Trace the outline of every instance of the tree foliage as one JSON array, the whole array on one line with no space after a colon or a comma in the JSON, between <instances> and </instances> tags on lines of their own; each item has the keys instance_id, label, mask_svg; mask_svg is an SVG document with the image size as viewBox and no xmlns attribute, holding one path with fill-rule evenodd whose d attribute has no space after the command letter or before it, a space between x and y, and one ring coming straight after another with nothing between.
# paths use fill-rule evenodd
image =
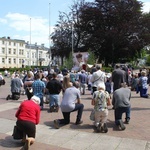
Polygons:
<instances>
[{"instance_id":1,"label":"tree foliage","mask_svg":"<svg viewBox=\"0 0 150 150\"><path fill-rule=\"evenodd\" d=\"M53 54L58 55L62 57L69 57L73 45L73 52L82 51L86 51L91 48L91 51L99 61L99 62L104 61L106 66L111 63L115 63L125 58L128 60L134 59L140 55L141 49L145 46L149 44L150 40L150 14L142 14L142 2L135 0L95 0L95 2L86 2L83 0L78 1L74 1L74 4L70 8L70 13L60 13L58 24L56 25L56 29L52 36L53 42L54 43L53 48Z\"/></svg>"}]
</instances>

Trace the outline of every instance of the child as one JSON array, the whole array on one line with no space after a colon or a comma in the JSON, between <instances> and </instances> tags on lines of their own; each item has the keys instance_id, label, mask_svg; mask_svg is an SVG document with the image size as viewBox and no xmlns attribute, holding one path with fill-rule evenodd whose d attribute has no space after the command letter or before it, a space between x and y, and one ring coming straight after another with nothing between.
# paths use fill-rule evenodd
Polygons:
<instances>
[{"instance_id":1,"label":"child","mask_svg":"<svg viewBox=\"0 0 150 150\"><path fill-rule=\"evenodd\" d=\"M91 103L93 106L94 104L95 116L95 121L94 123L97 129L97 132L101 132L99 131L107 133L108 132L107 123L106 125L108 114L108 107L111 103L110 100L110 96L108 92L103 89L105 89L104 84L102 84L100 83L97 88L97 92L96 90L93 94L93 97Z\"/></svg>"}]
</instances>

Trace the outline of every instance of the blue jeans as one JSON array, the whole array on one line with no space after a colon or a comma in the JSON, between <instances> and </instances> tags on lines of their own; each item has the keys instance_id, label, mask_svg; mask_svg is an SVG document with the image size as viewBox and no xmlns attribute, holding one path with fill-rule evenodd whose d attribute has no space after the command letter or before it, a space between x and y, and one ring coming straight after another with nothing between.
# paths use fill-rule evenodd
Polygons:
<instances>
[{"instance_id":1,"label":"blue jeans","mask_svg":"<svg viewBox=\"0 0 150 150\"><path fill-rule=\"evenodd\" d=\"M59 106L59 95L57 94L50 94L50 100L49 107L51 107L55 105Z\"/></svg>"},{"instance_id":2,"label":"blue jeans","mask_svg":"<svg viewBox=\"0 0 150 150\"><path fill-rule=\"evenodd\" d=\"M140 91L140 96L146 98L148 97L147 90L148 89L143 89L141 86Z\"/></svg>"},{"instance_id":3,"label":"blue jeans","mask_svg":"<svg viewBox=\"0 0 150 150\"><path fill-rule=\"evenodd\" d=\"M59 119L59 124L69 124L70 122L70 113L75 111L79 111L77 113L77 117L76 121L80 121L82 116L84 106L85 105L76 103L75 106L74 110L73 110L70 112L62 112L64 119Z\"/></svg>"},{"instance_id":4,"label":"blue jeans","mask_svg":"<svg viewBox=\"0 0 150 150\"><path fill-rule=\"evenodd\" d=\"M130 119L130 115L131 107L118 107L120 108L116 108L114 112L115 112L115 124L118 125L119 125L119 120L122 120L122 114L125 113L126 113L126 118L125 119L127 119L127 118Z\"/></svg>"}]
</instances>

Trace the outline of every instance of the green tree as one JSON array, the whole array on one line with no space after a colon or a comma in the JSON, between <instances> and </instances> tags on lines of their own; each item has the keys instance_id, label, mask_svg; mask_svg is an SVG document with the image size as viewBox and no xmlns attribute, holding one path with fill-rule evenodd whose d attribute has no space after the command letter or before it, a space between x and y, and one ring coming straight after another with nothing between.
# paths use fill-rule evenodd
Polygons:
<instances>
[{"instance_id":1,"label":"green tree","mask_svg":"<svg viewBox=\"0 0 150 150\"><path fill-rule=\"evenodd\" d=\"M72 69L73 65L73 57L71 52L69 56L69 57L65 59L64 63L64 67L65 65L70 71Z\"/></svg>"},{"instance_id":2,"label":"green tree","mask_svg":"<svg viewBox=\"0 0 150 150\"><path fill-rule=\"evenodd\" d=\"M88 50L88 52L89 54L87 63L90 64L95 64L96 62L96 58L94 53L90 50Z\"/></svg>"}]
</instances>

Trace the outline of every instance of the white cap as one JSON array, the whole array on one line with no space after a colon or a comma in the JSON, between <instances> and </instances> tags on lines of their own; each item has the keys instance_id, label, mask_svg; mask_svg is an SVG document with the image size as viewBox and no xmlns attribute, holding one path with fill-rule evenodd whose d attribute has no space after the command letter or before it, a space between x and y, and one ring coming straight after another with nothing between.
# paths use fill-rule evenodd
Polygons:
<instances>
[{"instance_id":1,"label":"white cap","mask_svg":"<svg viewBox=\"0 0 150 150\"><path fill-rule=\"evenodd\" d=\"M31 97L31 100L35 101L36 103L40 104L41 100L40 102L40 98L34 95L34 96Z\"/></svg>"}]
</instances>

